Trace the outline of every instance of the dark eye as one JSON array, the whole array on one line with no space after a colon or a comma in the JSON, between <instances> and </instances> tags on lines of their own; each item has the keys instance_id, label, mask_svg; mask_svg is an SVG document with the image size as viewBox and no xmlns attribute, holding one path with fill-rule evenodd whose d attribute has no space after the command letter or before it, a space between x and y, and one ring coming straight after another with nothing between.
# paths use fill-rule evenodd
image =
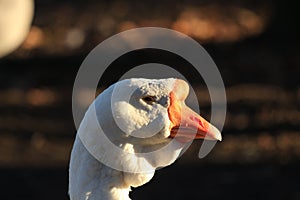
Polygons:
<instances>
[{"instance_id":1,"label":"dark eye","mask_svg":"<svg viewBox=\"0 0 300 200\"><path fill-rule=\"evenodd\" d=\"M148 104L152 104L156 102L156 98L153 96L146 96L141 99Z\"/></svg>"}]
</instances>

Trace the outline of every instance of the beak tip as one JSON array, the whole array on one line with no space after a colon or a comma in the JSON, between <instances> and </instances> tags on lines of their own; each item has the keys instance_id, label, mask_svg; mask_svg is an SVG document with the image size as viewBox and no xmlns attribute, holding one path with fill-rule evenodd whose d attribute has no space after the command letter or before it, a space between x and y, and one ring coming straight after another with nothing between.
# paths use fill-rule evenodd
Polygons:
<instances>
[{"instance_id":1,"label":"beak tip","mask_svg":"<svg viewBox=\"0 0 300 200\"><path fill-rule=\"evenodd\" d=\"M215 127L211 125L209 129L211 129L208 131L212 134L211 135L215 140L222 141L222 136L220 131Z\"/></svg>"},{"instance_id":2,"label":"beak tip","mask_svg":"<svg viewBox=\"0 0 300 200\"><path fill-rule=\"evenodd\" d=\"M219 133L215 135L215 139L221 142L222 140L222 136L220 132L217 132Z\"/></svg>"}]
</instances>

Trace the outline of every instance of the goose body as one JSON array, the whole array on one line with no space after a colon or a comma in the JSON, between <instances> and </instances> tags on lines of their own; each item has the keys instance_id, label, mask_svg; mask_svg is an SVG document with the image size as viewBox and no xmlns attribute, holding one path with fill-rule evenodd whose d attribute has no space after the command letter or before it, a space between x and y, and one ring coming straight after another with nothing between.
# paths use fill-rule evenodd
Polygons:
<instances>
[{"instance_id":1,"label":"goose body","mask_svg":"<svg viewBox=\"0 0 300 200\"><path fill-rule=\"evenodd\" d=\"M131 79L123 80L111 86L98 96L90 106L85 115L81 123L76 137L71 155L69 174L69 192L71 200L77 200L81 199L92 200L100 199L107 200L128 200L131 187L138 187L150 181L154 174L156 168L166 166L171 164L178 158L186 143L194 139L198 139L221 140L221 134L217 129L196 113L186 106L184 102L189 92L189 86L184 80L172 79ZM108 144L112 143L116 148L111 148Z\"/></svg>"}]
</instances>

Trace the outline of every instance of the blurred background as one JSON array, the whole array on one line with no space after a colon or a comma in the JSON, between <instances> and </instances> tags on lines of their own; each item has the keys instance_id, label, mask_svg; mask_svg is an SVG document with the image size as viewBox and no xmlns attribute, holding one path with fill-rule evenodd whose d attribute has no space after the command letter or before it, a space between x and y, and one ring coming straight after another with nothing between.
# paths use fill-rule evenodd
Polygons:
<instances>
[{"instance_id":1,"label":"blurred background","mask_svg":"<svg viewBox=\"0 0 300 200\"><path fill-rule=\"evenodd\" d=\"M290 1L232 0L227 1L219 0L180 1L162 0L158 2L106 0L35 0L34 17L28 34L17 50L0 58L0 164L1 190L0 199L30 199L34 200L67 199L69 155L76 132L73 122L71 107L72 89L76 74L85 56L98 44L105 39L119 32L137 27L154 26L170 28L189 35L203 45L218 66L226 87L228 107L222 142L218 143L210 154L200 161L197 156L202 141L195 141L187 152L173 165L157 172L152 181L142 187L133 190L131 197L135 199L242 199L285 199L296 200L300 199L300 83L299 21L300 17L297 5ZM192 79L193 86L197 93L202 115L209 119L210 113L210 100L205 86L201 79ZM121 64L106 74L107 78L102 81L100 91L118 79ZM0 14L0 20L9 22L9 18ZM5 31L7 27L16 24L12 22L0 28ZM169 56L162 56L168 63Z\"/></svg>"}]
</instances>

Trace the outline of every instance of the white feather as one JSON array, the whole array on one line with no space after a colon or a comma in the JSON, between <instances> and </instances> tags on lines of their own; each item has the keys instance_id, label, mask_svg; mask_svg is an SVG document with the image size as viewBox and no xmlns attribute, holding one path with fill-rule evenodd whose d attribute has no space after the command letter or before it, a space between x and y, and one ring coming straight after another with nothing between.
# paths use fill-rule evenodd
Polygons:
<instances>
[{"instance_id":1,"label":"white feather","mask_svg":"<svg viewBox=\"0 0 300 200\"><path fill-rule=\"evenodd\" d=\"M90 106L84 117L79 128L72 152L70 164L70 180L69 191L71 200L88 199L102 199L106 200L123 199L129 199L128 195L131 187L136 187L142 185L151 180L157 167L167 166L174 162L179 155L183 147L182 145L174 141L170 141L168 137L170 133L169 128L170 122L167 109L169 102L168 96L172 89L175 79L162 79L158 80L140 79L128 79L119 82L113 85L100 94ZM140 98L146 95L156 96L161 102L155 105L148 105ZM123 169L113 169L115 164ZM160 154L155 153L156 149L160 149Z\"/></svg>"}]
</instances>

